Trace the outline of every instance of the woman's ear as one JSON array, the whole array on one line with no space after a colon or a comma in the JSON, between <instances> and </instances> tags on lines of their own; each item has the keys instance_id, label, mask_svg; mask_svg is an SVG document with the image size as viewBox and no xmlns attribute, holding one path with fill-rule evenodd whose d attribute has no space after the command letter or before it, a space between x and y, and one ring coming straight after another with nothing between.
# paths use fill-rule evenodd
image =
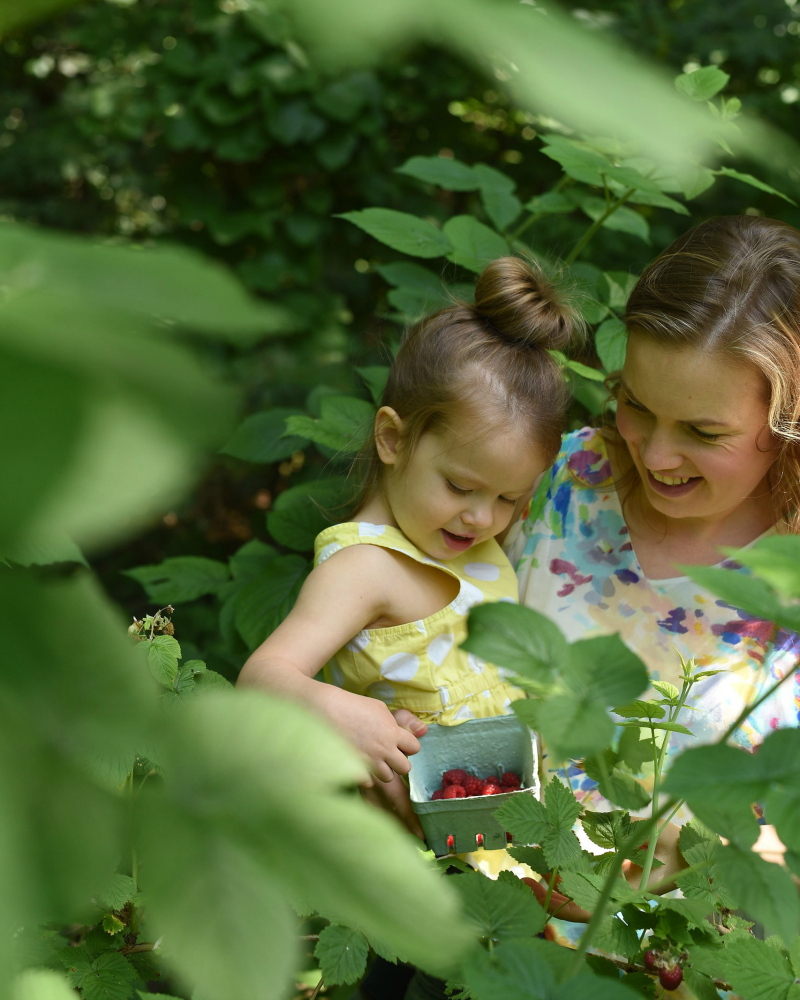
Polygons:
<instances>
[{"instance_id":1,"label":"woman's ear","mask_svg":"<svg viewBox=\"0 0 800 1000\"><path fill-rule=\"evenodd\" d=\"M403 421L394 409L383 405L376 413L374 431L376 447L381 462L386 465L393 465L398 462L403 426Z\"/></svg>"}]
</instances>

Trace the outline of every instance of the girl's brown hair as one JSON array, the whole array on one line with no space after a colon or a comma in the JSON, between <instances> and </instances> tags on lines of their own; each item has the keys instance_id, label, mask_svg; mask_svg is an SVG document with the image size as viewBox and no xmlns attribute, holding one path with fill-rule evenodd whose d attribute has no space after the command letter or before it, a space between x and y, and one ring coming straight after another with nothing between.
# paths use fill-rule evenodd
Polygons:
<instances>
[{"instance_id":1,"label":"girl's brown hair","mask_svg":"<svg viewBox=\"0 0 800 1000\"><path fill-rule=\"evenodd\" d=\"M781 221L751 216L732 216L709 219L679 238L647 268L635 286L626 306L625 320L629 333L645 336L662 345L675 348L694 347L704 351L721 351L737 362L756 366L764 377L769 400L768 426L779 446L768 479L776 520L792 533L800 532L800 293L800 231Z\"/></svg>"},{"instance_id":2,"label":"girl's brown hair","mask_svg":"<svg viewBox=\"0 0 800 1000\"><path fill-rule=\"evenodd\" d=\"M407 459L423 434L464 413L464 407L492 403L517 424L527 422L532 438L551 461L559 450L569 392L558 362L549 354L550 349L564 350L580 321L536 266L511 255L494 260L477 279L474 305L459 301L421 320L407 332L391 367L381 404L393 408L404 421L402 451ZM366 466L357 504L361 504L379 488L383 468L372 436L359 456Z\"/></svg>"}]
</instances>

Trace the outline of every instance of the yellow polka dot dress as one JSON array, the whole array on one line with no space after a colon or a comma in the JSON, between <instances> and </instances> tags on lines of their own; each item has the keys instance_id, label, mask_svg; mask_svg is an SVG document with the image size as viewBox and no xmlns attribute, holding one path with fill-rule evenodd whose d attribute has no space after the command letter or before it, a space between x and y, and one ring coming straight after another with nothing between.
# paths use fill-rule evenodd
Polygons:
<instances>
[{"instance_id":1,"label":"yellow polka dot dress","mask_svg":"<svg viewBox=\"0 0 800 1000\"><path fill-rule=\"evenodd\" d=\"M517 603L518 583L512 566L495 540L491 538L446 561L435 560L414 546L398 528L364 522L349 522L329 527L317 536L315 544L315 566L345 547L358 544L377 545L403 554L426 566L437 567L459 582L459 593L449 605L425 619L392 627L363 630L341 649L325 671L329 681L354 693L374 697L386 703L390 709L408 708L424 722L453 726L469 719L509 714L511 702L525 695L507 681L503 670L460 648L467 635L467 618L470 608L485 602L503 601Z\"/></svg>"}]
</instances>

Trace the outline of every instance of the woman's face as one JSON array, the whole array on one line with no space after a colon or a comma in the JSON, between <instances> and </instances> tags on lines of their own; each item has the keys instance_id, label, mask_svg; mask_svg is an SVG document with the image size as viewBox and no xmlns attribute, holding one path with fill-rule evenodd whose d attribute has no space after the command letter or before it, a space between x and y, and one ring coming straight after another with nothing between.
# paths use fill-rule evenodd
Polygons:
<instances>
[{"instance_id":1,"label":"woman's face","mask_svg":"<svg viewBox=\"0 0 800 1000\"><path fill-rule=\"evenodd\" d=\"M629 339L617 412L617 428L626 442L651 506L670 518L723 519L747 499L767 496L765 477L776 456L775 442L767 427L768 407L767 390L763 376L754 366L736 363L721 353L705 353L696 348L668 349L635 332Z\"/></svg>"}]
</instances>

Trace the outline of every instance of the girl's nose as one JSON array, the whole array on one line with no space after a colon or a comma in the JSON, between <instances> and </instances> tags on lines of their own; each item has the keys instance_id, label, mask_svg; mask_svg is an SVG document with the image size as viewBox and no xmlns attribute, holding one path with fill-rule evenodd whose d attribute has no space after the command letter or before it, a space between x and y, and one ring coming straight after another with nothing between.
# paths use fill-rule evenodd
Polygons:
<instances>
[{"instance_id":1,"label":"girl's nose","mask_svg":"<svg viewBox=\"0 0 800 1000\"><path fill-rule=\"evenodd\" d=\"M490 527L493 522L493 515L491 505L482 503L473 503L466 508L461 516L464 523L470 527L478 530L482 530Z\"/></svg>"}]
</instances>

